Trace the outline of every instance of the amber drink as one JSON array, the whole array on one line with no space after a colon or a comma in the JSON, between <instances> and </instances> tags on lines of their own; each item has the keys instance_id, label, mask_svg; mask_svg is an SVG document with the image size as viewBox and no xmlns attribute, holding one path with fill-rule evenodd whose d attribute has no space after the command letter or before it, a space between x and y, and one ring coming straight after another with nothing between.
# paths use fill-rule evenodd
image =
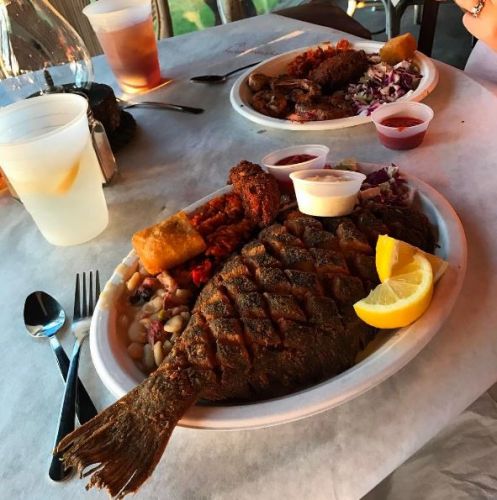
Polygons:
<instances>
[{"instance_id":1,"label":"amber drink","mask_svg":"<svg viewBox=\"0 0 497 500\"><path fill-rule=\"evenodd\" d=\"M160 84L161 79L156 38L154 34L150 0L100 0L89 5L82 12L88 17L104 51L110 66L121 88L127 93L136 93L152 89Z\"/></svg>"}]
</instances>

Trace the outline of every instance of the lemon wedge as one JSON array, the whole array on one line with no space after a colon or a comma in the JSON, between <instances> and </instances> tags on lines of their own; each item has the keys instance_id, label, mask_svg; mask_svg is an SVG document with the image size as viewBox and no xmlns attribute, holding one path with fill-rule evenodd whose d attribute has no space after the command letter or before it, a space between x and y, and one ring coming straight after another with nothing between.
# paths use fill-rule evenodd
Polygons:
<instances>
[{"instance_id":1,"label":"lemon wedge","mask_svg":"<svg viewBox=\"0 0 497 500\"><path fill-rule=\"evenodd\" d=\"M418 248L407 243L393 238L387 235L380 235L377 242L376 249L376 267L380 281L384 282L397 274L401 268L408 264L416 253L420 254L427 258L431 265L435 283L441 277L448 267L448 263L439 257L422 251Z\"/></svg>"},{"instance_id":2,"label":"lemon wedge","mask_svg":"<svg viewBox=\"0 0 497 500\"><path fill-rule=\"evenodd\" d=\"M359 318L369 325L379 328L397 328L409 325L421 316L429 306L433 291L433 275L432 266L427 257L420 253L415 253L410 261L401 267L396 269L397 273L379 285L365 298L354 304L354 309Z\"/></svg>"}]
</instances>

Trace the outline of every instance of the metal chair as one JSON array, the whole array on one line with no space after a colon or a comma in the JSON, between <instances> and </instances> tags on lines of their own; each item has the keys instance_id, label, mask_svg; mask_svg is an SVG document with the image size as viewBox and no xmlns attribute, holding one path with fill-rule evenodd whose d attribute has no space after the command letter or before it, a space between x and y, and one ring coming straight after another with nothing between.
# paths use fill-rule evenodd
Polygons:
<instances>
[{"instance_id":1,"label":"metal chair","mask_svg":"<svg viewBox=\"0 0 497 500\"><path fill-rule=\"evenodd\" d=\"M422 14L420 30L418 40L418 49L426 55L431 56L433 45L440 1L438 0L424 0L423 10Z\"/></svg>"},{"instance_id":2,"label":"metal chair","mask_svg":"<svg viewBox=\"0 0 497 500\"><path fill-rule=\"evenodd\" d=\"M400 34L400 25L401 19L406 9L411 5L415 7L414 16L415 22L420 25L421 21L421 13L424 0L348 0L347 13L351 16L353 16L356 10L360 8L373 7L385 9L385 29L375 34L385 31L388 37L391 38Z\"/></svg>"},{"instance_id":3,"label":"metal chair","mask_svg":"<svg viewBox=\"0 0 497 500\"><path fill-rule=\"evenodd\" d=\"M334 28L364 38L371 39L371 33L351 17L358 5L358 0L349 0L347 14L334 4L333 0L312 0L307 4L274 12L285 16L309 22ZM446 0L381 0L381 4L384 6L386 18L386 32L389 39L400 34L400 24L402 16L407 8L411 5L418 7L416 18L420 15L419 8L422 6L418 44L418 49L429 57L432 52L435 30L440 2ZM230 22L256 15L256 10L252 0L204 0L212 9L216 3L223 22ZM371 6L373 0L360 0L360 5Z\"/></svg>"},{"instance_id":4,"label":"metal chair","mask_svg":"<svg viewBox=\"0 0 497 500\"><path fill-rule=\"evenodd\" d=\"M371 39L371 33L363 26L359 22L355 20L333 2L329 0L310 0L308 3L280 10L273 11L274 13L287 17L311 23L336 29L362 38ZM217 6L223 23L235 21L257 15L255 7L252 0L217 0ZM214 3L212 0L203 0L210 6Z\"/></svg>"},{"instance_id":5,"label":"metal chair","mask_svg":"<svg viewBox=\"0 0 497 500\"><path fill-rule=\"evenodd\" d=\"M361 24L350 16L332 1L320 0L311 0L309 3L281 10L274 11L274 13L287 17L331 28L365 39L371 39L371 33Z\"/></svg>"},{"instance_id":6,"label":"metal chair","mask_svg":"<svg viewBox=\"0 0 497 500\"><path fill-rule=\"evenodd\" d=\"M357 8L371 6L377 4L381 1L385 9L386 23L386 32L389 39L400 34L400 24L402 16L407 8L412 4L415 8L415 21L420 25L420 29L418 43L418 49L425 54L430 56L432 52L435 30L438 14L439 5L443 0L399 0L394 5L393 0L364 0L359 2L356 0L349 0L348 3L347 13L352 16Z\"/></svg>"}]
</instances>

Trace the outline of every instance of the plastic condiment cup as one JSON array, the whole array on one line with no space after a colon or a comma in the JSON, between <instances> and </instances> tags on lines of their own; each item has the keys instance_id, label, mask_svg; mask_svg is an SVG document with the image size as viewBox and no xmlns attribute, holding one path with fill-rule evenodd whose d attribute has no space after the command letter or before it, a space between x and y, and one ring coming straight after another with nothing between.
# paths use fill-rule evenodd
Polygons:
<instances>
[{"instance_id":1,"label":"plastic condiment cup","mask_svg":"<svg viewBox=\"0 0 497 500\"><path fill-rule=\"evenodd\" d=\"M277 150L265 156L261 162L268 172L276 178L281 185L291 187L291 182L289 176L290 173L303 170L312 169L321 169L325 166L330 149L325 145L309 144L307 145L301 145L293 146ZM305 154L315 156L316 157L303 162L286 165L275 165L281 160L292 156Z\"/></svg>"},{"instance_id":2,"label":"plastic condiment cup","mask_svg":"<svg viewBox=\"0 0 497 500\"><path fill-rule=\"evenodd\" d=\"M376 128L380 142L389 149L402 150L412 149L420 145L423 140L430 122L433 118L434 114L433 110L428 106L424 104L416 102L395 103L385 104L376 109L371 115L372 120ZM382 121L394 117L407 117L422 120L421 124L407 127L394 127L382 125Z\"/></svg>"},{"instance_id":3,"label":"plastic condiment cup","mask_svg":"<svg viewBox=\"0 0 497 500\"><path fill-rule=\"evenodd\" d=\"M323 170L307 170L290 173L290 177L294 185L298 206L300 211L308 215L333 217L346 215L352 212L357 202L357 196L362 183L367 178L364 174L357 172L344 170L327 169Z\"/></svg>"}]
</instances>

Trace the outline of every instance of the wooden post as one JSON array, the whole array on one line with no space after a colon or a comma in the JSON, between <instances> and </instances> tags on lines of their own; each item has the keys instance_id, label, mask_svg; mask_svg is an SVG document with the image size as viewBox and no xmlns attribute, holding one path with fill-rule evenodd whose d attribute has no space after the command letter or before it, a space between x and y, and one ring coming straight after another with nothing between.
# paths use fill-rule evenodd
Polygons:
<instances>
[{"instance_id":1,"label":"wooden post","mask_svg":"<svg viewBox=\"0 0 497 500\"><path fill-rule=\"evenodd\" d=\"M218 9L223 23L227 23L251 17L256 16L257 12L252 0L217 0Z\"/></svg>"},{"instance_id":2,"label":"wooden post","mask_svg":"<svg viewBox=\"0 0 497 500\"><path fill-rule=\"evenodd\" d=\"M91 56L97 55L103 52L96 36L87 18L82 13L82 9L90 3L89 0L73 0L69 1L65 0L48 0L52 5L73 27L83 40Z\"/></svg>"}]
</instances>

